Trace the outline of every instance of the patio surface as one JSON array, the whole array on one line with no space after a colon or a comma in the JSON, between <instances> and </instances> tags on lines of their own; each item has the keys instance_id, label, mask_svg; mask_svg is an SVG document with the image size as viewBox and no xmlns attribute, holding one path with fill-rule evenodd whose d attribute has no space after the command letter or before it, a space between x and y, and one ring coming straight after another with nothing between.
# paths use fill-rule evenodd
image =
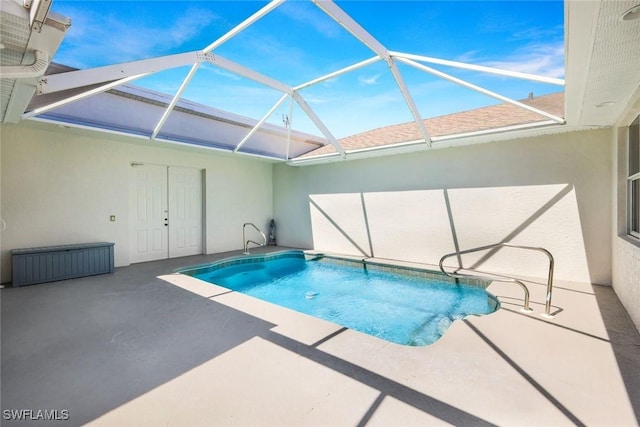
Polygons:
<instances>
[{"instance_id":1,"label":"patio surface","mask_svg":"<svg viewBox=\"0 0 640 427\"><path fill-rule=\"evenodd\" d=\"M533 315L519 313L523 291L512 284L493 283L488 290L499 298L503 306L496 314L457 321L437 343L423 347L407 347L388 342L174 273L175 268L206 263L238 252L144 263L116 269L114 274L1 290L1 387L2 425L205 426L409 426L414 425L499 426L637 426L640 418L640 337L611 288L556 280L553 298L554 320L542 319L545 285L531 283ZM11 421L10 410L32 410L32 419L42 410L58 410L59 421Z\"/></svg>"}]
</instances>

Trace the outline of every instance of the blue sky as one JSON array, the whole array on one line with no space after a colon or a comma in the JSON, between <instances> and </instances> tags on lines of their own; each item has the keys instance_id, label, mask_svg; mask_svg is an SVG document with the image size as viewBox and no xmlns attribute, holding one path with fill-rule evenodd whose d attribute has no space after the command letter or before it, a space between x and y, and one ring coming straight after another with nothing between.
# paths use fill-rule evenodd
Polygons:
<instances>
[{"instance_id":1,"label":"blue sky","mask_svg":"<svg viewBox=\"0 0 640 427\"><path fill-rule=\"evenodd\" d=\"M337 1L340 7L390 50L562 78L564 74L563 1ZM53 61L80 68L86 68L203 49L267 3L250 1L91 1L55 0L51 10L71 18L73 23ZM374 56L372 52L310 2L294 0L286 2L213 52L290 85L294 86ZM393 78L383 61L301 91L302 96L337 137L412 119ZM186 99L260 120L280 97L281 93L210 65L202 65L183 97ZM493 104L498 101L400 63L399 68L422 116L426 118ZM538 95L559 91L562 87L438 66L430 66L515 99L524 99L531 92ZM176 92L190 67L178 67L139 81L135 84L172 95ZM291 116L293 128L320 134L303 112L285 102L269 121L281 125L283 115Z\"/></svg>"}]
</instances>

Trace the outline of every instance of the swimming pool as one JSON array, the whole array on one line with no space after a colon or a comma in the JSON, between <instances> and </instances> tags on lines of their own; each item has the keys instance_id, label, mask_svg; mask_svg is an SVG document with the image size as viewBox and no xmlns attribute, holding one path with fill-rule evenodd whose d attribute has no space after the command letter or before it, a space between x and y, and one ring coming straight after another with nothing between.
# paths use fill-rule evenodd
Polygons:
<instances>
[{"instance_id":1,"label":"swimming pool","mask_svg":"<svg viewBox=\"0 0 640 427\"><path fill-rule=\"evenodd\" d=\"M318 256L307 259L302 251L289 251L267 255L227 259L210 265L181 271L186 274L208 282L304 313L399 344L414 346L431 344L441 337L452 322L470 315L481 315L493 313L499 306L497 299L485 290L486 285L476 281L472 284L457 283L435 272L395 267L380 264Z\"/></svg>"}]
</instances>

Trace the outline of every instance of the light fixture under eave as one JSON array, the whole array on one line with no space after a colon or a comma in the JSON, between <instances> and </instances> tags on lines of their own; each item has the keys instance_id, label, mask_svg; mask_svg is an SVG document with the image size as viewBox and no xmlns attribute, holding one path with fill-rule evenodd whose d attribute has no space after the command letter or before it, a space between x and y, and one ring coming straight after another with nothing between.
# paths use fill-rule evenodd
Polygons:
<instances>
[{"instance_id":1,"label":"light fixture under eave","mask_svg":"<svg viewBox=\"0 0 640 427\"><path fill-rule=\"evenodd\" d=\"M605 102L601 102L595 105L597 109L598 108L602 108L609 107L615 105L615 101L603 101Z\"/></svg>"},{"instance_id":2,"label":"light fixture under eave","mask_svg":"<svg viewBox=\"0 0 640 427\"><path fill-rule=\"evenodd\" d=\"M623 21L629 21L636 20L640 19L640 4L637 4L624 12L621 16L620 19Z\"/></svg>"}]
</instances>

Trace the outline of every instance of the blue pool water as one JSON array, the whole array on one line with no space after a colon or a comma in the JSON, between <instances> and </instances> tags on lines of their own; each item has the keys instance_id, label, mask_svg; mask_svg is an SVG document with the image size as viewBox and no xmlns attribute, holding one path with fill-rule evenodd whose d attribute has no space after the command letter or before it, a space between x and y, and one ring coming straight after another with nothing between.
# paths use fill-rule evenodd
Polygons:
<instances>
[{"instance_id":1,"label":"blue pool water","mask_svg":"<svg viewBox=\"0 0 640 427\"><path fill-rule=\"evenodd\" d=\"M448 282L409 277L403 275L306 260L301 257L276 257L262 261L225 266L208 272L193 274L197 278L267 301L399 344L415 346L426 345L434 342L441 337L452 322L470 315L479 315L493 313L498 307L498 301L482 288Z\"/></svg>"}]
</instances>

